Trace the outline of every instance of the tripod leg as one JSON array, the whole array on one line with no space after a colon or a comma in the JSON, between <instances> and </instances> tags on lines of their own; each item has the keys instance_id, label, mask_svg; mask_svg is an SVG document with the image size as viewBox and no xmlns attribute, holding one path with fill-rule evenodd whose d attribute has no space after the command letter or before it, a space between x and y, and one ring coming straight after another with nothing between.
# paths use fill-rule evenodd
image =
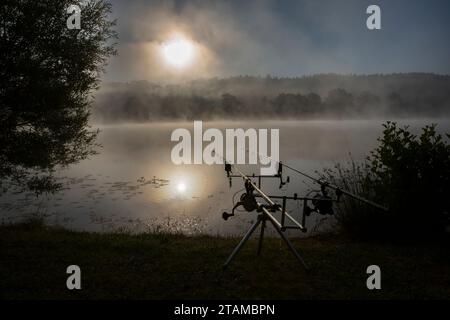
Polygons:
<instances>
[{"instance_id":1,"label":"tripod leg","mask_svg":"<svg viewBox=\"0 0 450 320\"><path fill-rule=\"evenodd\" d=\"M263 218L262 217L261 228L259 242L257 254L259 257L260 253L261 253L263 240L265 227L266 223L266 220Z\"/></svg>"},{"instance_id":2,"label":"tripod leg","mask_svg":"<svg viewBox=\"0 0 450 320\"><path fill-rule=\"evenodd\" d=\"M259 215L257 220L251 227L247 232L240 242L235 248L228 258L223 266L224 270L227 267L234 257L240 250L245 243L256 229L263 219Z\"/></svg>"},{"instance_id":3,"label":"tripod leg","mask_svg":"<svg viewBox=\"0 0 450 320\"><path fill-rule=\"evenodd\" d=\"M290 241L279 228L272 220L270 220L274 227L281 237L285 242L288 246L291 251L296 257L300 262L302 264L306 271L310 270L301 256Z\"/></svg>"}]
</instances>

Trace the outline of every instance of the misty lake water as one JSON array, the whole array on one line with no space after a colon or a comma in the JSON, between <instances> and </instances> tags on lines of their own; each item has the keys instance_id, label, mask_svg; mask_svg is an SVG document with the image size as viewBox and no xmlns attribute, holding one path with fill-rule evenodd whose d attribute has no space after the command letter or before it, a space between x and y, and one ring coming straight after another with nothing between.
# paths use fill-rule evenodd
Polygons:
<instances>
[{"instance_id":1,"label":"misty lake water","mask_svg":"<svg viewBox=\"0 0 450 320\"><path fill-rule=\"evenodd\" d=\"M215 235L238 235L243 233L256 218L257 213L242 212L227 221L221 219L222 211L231 211L233 195L243 187L242 181L235 179L230 188L222 165L174 165L171 161L171 150L175 143L170 141L171 132L177 128L186 128L192 131L193 122L99 125L100 153L56 174L64 189L55 194L37 197L31 193L18 193L10 192L0 197L0 218L3 223L13 223L34 215L42 216L49 225L60 225L74 230L103 231L127 230L133 232L158 231L181 232L187 234L205 233ZM208 122L203 124L205 130L212 127L221 129L230 128L280 128L280 160L313 175L315 171L351 159L362 161L377 144L376 138L382 133L382 120L324 120L320 121L260 121L238 122ZM262 189L271 195L300 195L318 186L285 169L285 174L290 176L291 182L279 191L277 179L264 179ZM411 130L417 134L424 124L438 123L438 132L449 132L450 120L398 120L401 125L410 125ZM319 232L333 226L333 219L314 215L307 222L310 232ZM299 217L301 207L294 202L288 208L295 217ZM259 173L259 166L245 166L242 171Z\"/></svg>"}]
</instances>

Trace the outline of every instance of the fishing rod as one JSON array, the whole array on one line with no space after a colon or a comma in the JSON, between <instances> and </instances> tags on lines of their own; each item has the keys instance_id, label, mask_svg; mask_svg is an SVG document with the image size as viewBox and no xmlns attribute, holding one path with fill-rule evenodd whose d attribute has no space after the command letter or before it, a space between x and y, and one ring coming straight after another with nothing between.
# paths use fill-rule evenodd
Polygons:
<instances>
[{"instance_id":1,"label":"fishing rod","mask_svg":"<svg viewBox=\"0 0 450 320\"><path fill-rule=\"evenodd\" d=\"M294 172L303 176L309 179L318 184L323 188L329 188L334 189L336 193L344 194L356 200L360 201L380 210L388 212L390 210L386 207L372 201L364 198L353 193L345 190L335 185L321 179L314 178L314 177L293 167L288 165L283 162L277 160L273 160L270 156L263 156L269 159L278 163ZM257 156L263 157L259 152ZM288 179L289 182L289 176Z\"/></svg>"},{"instance_id":2,"label":"fishing rod","mask_svg":"<svg viewBox=\"0 0 450 320\"><path fill-rule=\"evenodd\" d=\"M241 194L240 201L233 203L233 207L231 213L223 212L221 217L225 220L235 215L235 210L241 206L248 212L252 212L257 208L255 204L257 198L262 198L266 202L273 212L281 211L281 227L283 232L287 229L299 229L304 232L307 232L306 223L306 217L311 215L311 213L318 213L322 215L334 215L333 202L339 202L342 194L337 188L335 198L331 198L328 194L324 185L321 186L320 194L317 190L314 197L305 196L300 198L296 192L291 196L268 195L261 190L261 178L279 178L280 182L279 189L290 181L288 176L284 181L283 174L283 163L278 162L278 170L276 174L272 175L259 176L254 174L250 175L243 173L236 165L232 165L224 159L225 163L225 170L230 183L230 188L232 185L232 178L241 178L244 180L245 192ZM299 201L303 201L302 223L300 223L289 214L286 209L288 200ZM287 217L296 226L286 226L284 223ZM258 177L258 186L251 180ZM238 174L232 174L232 168L235 168ZM275 202L275 200L282 200L282 205ZM308 205L312 202L312 208Z\"/></svg>"},{"instance_id":3,"label":"fishing rod","mask_svg":"<svg viewBox=\"0 0 450 320\"><path fill-rule=\"evenodd\" d=\"M342 189L332 184L327 181L320 180L313 177L297 169L283 163L284 167L285 167L295 172L308 178L322 186L324 186L333 189L337 192L339 192L348 196L356 200L360 201L383 211L388 211L389 209L381 205L350 192Z\"/></svg>"},{"instance_id":4,"label":"fishing rod","mask_svg":"<svg viewBox=\"0 0 450 320\"><path fill-rule=\"evenodd\" d=\"M334 215L333 204L340 202L341 196L345 195L384 211L389 211L383 206L345 190L326 181L312 177L312 176L280 161L276 161L278 165L277 173L273 175L249 175L242 172L237 166L230 163L222 157L225 165L225 169L231 189L232 183L232 178L243 178L245 191L241 194L240 199L233 207L231 213L223 212L221 217L226 220L235 215L235 211L240 205L248 212L252 212L256 210L259 214L256 222L252 225L236 248L233 251L224 264L225 269L261 223L261 228L258 249L258 256L261 251L266 221L270 222L289 248L307 271L309 269L303 259L284 233L288 229L296 229L306 232L306 217L311 215L314 212L323 215ZM290 182L290 178L283 179L283 166L311 180L320 185L320 193L317 191L316 195L312 197L308 196L300 197L296 193L292 196L267 195L261 188L261 178L276 178L280 179L280 183L279 188ZM286 211L287 200L303 201L302 222L299 222ZM271 214L278 211L281 212L281 221L279 221ZM335 193L335 199L328 195L327 188L333 189ZM260 204L255 198L262 198L267 204ZM294 225L286 225L285 222L287 218ZM278 204L273 200L282 200L282 205ZM258 185L251 179L258 178ZM233 174L233 167L238 174ZM312 202L312 207L308 204Z\"/></svg>"}]
</instances>

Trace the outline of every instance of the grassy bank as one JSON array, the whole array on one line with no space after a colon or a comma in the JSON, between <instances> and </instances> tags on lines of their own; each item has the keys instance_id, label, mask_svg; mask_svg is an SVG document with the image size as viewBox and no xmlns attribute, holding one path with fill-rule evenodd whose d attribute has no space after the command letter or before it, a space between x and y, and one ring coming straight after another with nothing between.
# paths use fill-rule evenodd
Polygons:
<instances>
[{"instance_id":1,"label":"grassy bank","mask_svg":"<svg viewBox=\"0 0 450 320\"><path fill-rule=\"evenodd\" d=\"M235 238L199 237L188 237L177 235L145 234L140 235L83 233L27 224L29 225L0 226L0 293L2 299L114 299L118 298L147 299L222 299L226 298L325 299L394 299L427 298L450 299L450 256L448 248L428 245L414 247L361 243L331 236L292 241L300 249L312 270L306 274L279 238L265 239L262 256L256 257L257 240L251 240L226 272L222 272L222 264L239 239ZM369 291L366 287L366 267L373 264L380 265L382 273L382 291ZM66 267L72 264L80 265L82 272L82 290L69 291L66 287Z\"/></svg>"}]
</instances>

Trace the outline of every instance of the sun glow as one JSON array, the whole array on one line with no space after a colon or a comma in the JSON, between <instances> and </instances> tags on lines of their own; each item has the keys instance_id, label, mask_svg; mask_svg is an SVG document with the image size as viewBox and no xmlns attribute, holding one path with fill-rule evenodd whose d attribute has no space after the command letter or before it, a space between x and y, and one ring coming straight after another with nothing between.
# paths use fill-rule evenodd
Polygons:
<instances>
[{"instance_id":1,"label":"sun glow","mask_svg":"<svg viewBox=\"0 0 450 320\"><path fill-rule=\"evenodd\" d=\"M166 62L171 66L179 69L184 68L189 65L192 61L194 53L194 46L192 42L180 37L176 37L178 38L173 38L163 43L161 48L163 56Z\"/></svg>"},{"instance_id":2,"label":"sun glow","mask_svg":"<svg viewBox=\"0 0 450 320\"><path fill-rule=\"evenodd\" d=\"M183 182L181 182L177 184L177 191L180 193L184 193L186 190L186 184Z\"/></svg>"}]
</instances>

